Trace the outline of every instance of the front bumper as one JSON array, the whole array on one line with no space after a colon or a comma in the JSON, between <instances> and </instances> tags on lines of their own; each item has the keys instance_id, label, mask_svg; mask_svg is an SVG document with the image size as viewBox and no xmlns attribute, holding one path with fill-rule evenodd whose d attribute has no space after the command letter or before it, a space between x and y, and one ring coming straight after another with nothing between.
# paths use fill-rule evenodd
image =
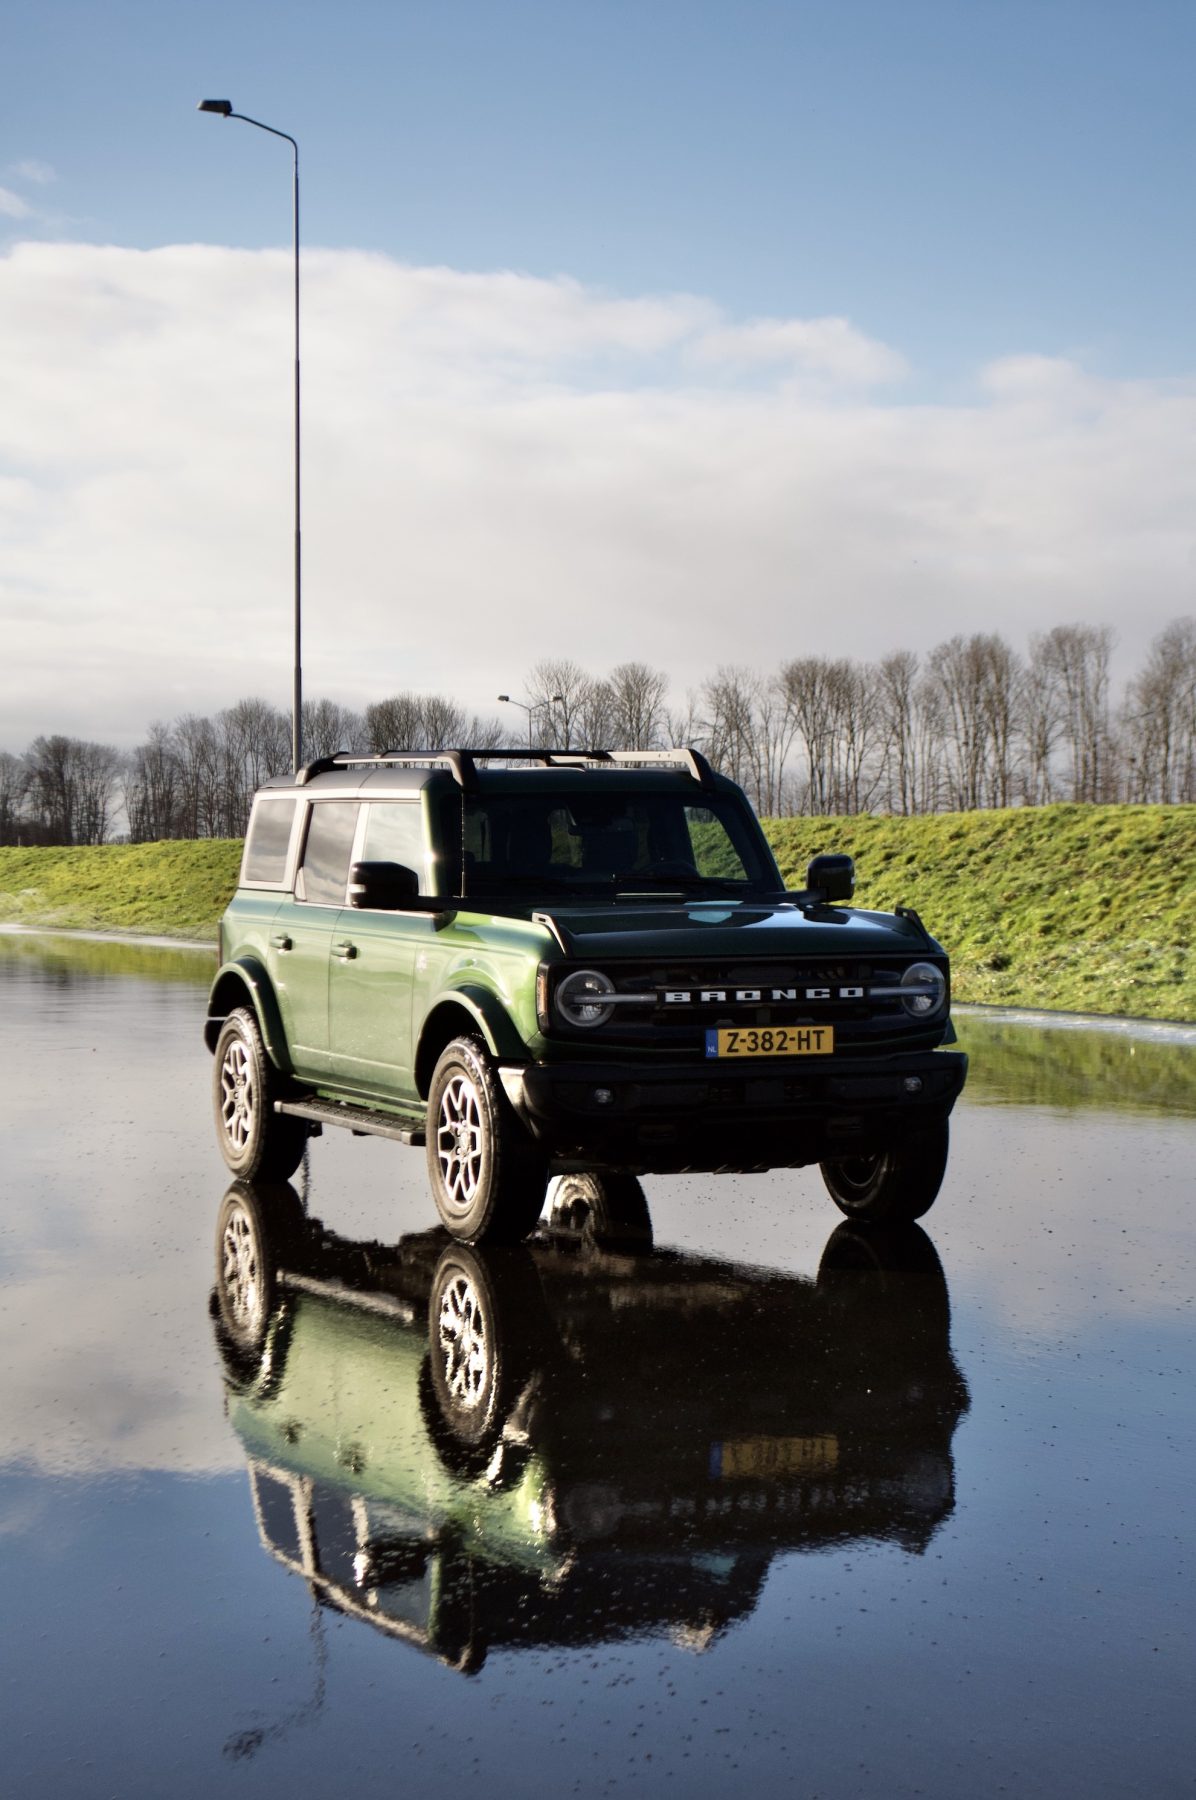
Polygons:
<instances>
[{"instance_id":1,"label":"front bumper","mask_svg":"<svg viewBox=\"0 0 1196 1800\"><path fill-rule=\"evenodd\" d=\"M695 1063L645 1067L627 1062L553 1063L502 1066L499 1071L507 1098L558 1172L609 1168L641 1173L756 1169L797 1166L885 1149L946 1120L964 1084L968 1058L961 1052L927 1051L880 1057L831 1058L819 1067L754 1063L750 1068Z\"/></svg>"}]
</instances>

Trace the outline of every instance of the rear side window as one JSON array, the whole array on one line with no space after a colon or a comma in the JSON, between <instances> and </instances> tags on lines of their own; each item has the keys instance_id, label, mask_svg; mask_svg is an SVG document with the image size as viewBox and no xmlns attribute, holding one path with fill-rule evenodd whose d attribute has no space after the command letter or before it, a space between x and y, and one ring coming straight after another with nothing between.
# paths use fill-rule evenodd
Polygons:
<instances>
[{"instance_id":1,"label":"rear side window","mask_svg":"<svg viewBox=\"0 0 1196 1800\"><path fill-rule=\"evenodd\" d=\"M346 903L349 865L359 810L359 803L329 802L313 806L295 897L311 903L342 905Z\"/></svg>"},{"instance_id":2,"label":"rear side window","mask_svg":"<svg viewBox=\"0 0 1196 1800\"><path fill-rule=\"evenodd\" d=\"M363 861L382 861L400 864L418 873L421 893L426 891L425 860L422 813L418 801L373 803L368 807L361 857Z\"/></svg>"},{"instance_id":3,"label":"rear side window","mask_svg":"<svg viewBox=\"0 0 1196 1800\"><path fill-rule=\"evenodd\" d=\"M290 797L277 799L259 799L253 811L245 848L241 880L243 885L282 886L286 879L288 851L297 802Z\"/></svg>"}]
</instances>

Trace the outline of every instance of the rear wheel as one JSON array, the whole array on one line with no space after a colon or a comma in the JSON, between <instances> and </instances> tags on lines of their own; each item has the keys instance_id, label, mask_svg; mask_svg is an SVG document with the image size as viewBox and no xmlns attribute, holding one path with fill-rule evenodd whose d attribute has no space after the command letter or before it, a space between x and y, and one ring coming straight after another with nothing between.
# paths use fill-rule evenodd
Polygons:
<instances>
[{"instance_id":1,"label":"rear wheel","mask_svg":"<svg viewBox=\"0 0 1196 1800\"><path fill-rule=\"evenodd\" d=\"M508 1103L480 1040L463 1036L449 1043L439 1058L432 1079L428 1100L427 1165L435 1202L443 1224L454 1237L467 1242L516 1242L530 1234L543 1208L547 1177L546 1161Z\"/></svg>"},{"instance_id":2,"label":"rear wheel","mask_svg":"<svg viewBox=\"0 0 1196 1800\"><path fill-rule=\"evenodd\" d=\"M924 1215L934 1203L946 1171L950 1135L946 1120L940 1125L910 1136L897 1146L875 1154L821 1162L820 1167L824 1183L837 1206L847 1217L872 1221L912 1221Z\"/></svg>"},{"instance_id":3,"label":"rear wheel","mask_svg":"<svg viewBox=\"0 0 1196 1800\"><path fill-rule=\"evenodd\" d=\"M219 1145L228 1168L239 1177L283 1181L295 1172L302 1159L308 1136L307 1122L274 1112L274 1104L283 1092L284 1082L267 1054L254 1013L247 1008L237 1008L227 1016L217 1040L214 1062L213 1109Z\"/></svg>"}]
</instances>

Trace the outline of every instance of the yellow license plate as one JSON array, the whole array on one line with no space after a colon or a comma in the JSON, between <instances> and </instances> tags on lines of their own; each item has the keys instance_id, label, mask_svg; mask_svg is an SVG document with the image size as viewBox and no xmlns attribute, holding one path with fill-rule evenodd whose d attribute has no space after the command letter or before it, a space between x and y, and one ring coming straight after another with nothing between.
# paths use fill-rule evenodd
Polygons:
<instances>
[{"instance_id":1,"label":"yellow license plate","mask_svg":"<svg viewBox=\"0 0 1196 1800\"><path fill-rule=\"evenodd\" d=\"M770 1479L821 1475L834 1471L838 1466L839 1446L837 1436L829 1435L781 1438L765 1437L726 1441L711 1445L710 1472L715 1479Z\"/></svg>"},{"instance_id":2,"label":"yellow license plate","mask_svg":"<svg viewBox=\"0 0 1196 1800\"><path fill-rule=\"evenodd\" d=\"M713 1028L706 1031L706 1057L722 1059L802 1056L831 1054L834 1049L834 1028L830 1026L773 1026L745 1028Z\"/></svg>"}]
</instances>

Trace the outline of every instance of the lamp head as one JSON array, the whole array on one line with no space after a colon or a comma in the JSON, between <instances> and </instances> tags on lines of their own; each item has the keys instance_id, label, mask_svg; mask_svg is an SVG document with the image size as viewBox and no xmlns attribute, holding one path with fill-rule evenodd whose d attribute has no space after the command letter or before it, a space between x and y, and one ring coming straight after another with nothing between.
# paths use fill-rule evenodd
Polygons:
<instances>
[{"instance_id":1,"label":"lamp head","mask_svg":"<svg viewBox=\"0 0 1196 1800\"><path fill-rule=\"evenodd\" d=\"M496 697L500 703L509 703L510 696L505 694L501 694Z\"/></svg>"},{"instance_id":2,"label":"lamp head","mask_svg":"<svg viewBox=\"0 0 1196 1800\"><path fill-rule=\"evenodd\" d=\"M214 99L208 98L200 101L197 106L197 110L227 117L233 113L233 107L231 101L224 99Z\"/></svg>"}]
</instances>

